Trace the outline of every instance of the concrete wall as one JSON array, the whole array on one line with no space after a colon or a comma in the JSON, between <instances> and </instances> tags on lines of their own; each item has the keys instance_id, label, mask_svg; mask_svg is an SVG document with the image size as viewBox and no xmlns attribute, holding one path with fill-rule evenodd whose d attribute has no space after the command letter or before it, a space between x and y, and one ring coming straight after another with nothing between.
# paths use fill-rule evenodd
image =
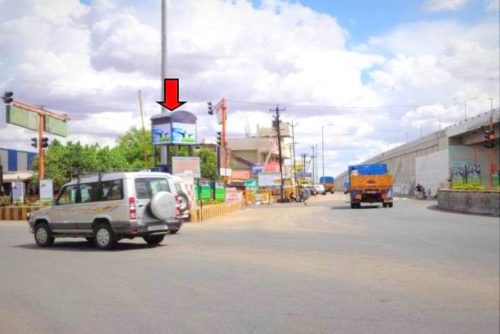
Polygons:
<instances>
[{"instance_id":1,"label":"concrete wall","mask_svg":"<svg viewBox=\"0 0 500 334\"><path fill-rule=\"evenodd\" d=\"M447 210L465 213L486 214L494 216L500 216L500 192L496 191L486 191L482 192L466 191L440 190L438 193L438 207L442 209Z\"/></svg>"},{"instance_id":2,"label":"concrete wall","mask_svg":"<svg viewBox=\"0 0 500 334\"><path fill-rule=\"evenodd\" d=\"M421 184L435 192L437 187L449 178L450 166L465 161L480 164L481 168L482 185L489 185L490 172L489 165L489 154L493 153L492 161L497 162L496 168L498 168L500 142L497 139L497 146L493 151L486 149L482 146L484 137L481 127L489 124L489 118L492 113L493 124L497 134L500 133L499 123L500 117L500 109L495 109L493 113L487 112L454 125L383 153L361 163L363 164L376 163L387 163L390 172L394 178L394 194L414 196L414 189L418 178L422 178ZM336 189L342 190L344 181L347 177L347 170L336 177ZM445 156L444 152L449 150L449 156Z\"/></svg>"},{"instance_id":3,"label":"concrete wall","mask_svg":"<svg viewBox=\"0 0 500 334\"><path fill-rule=\"evenodd\" d=\"M442 130L388 151L378 155L370 159L366 160L363 164L377 163L387 163L389 171L394 177L394 186L393 190L395 195L413 195L416 182L416 159L419 157L427 156L435 152L446 150L448 146L448 141L446 136L446 132ZM337 176L336 181L336 189L342 190L344 181L347 177L347 171Z\"/></svg>"},{"instance_id":4,"label":"concrete wall","mask_svg":"<svg viewBox=\"0 0 500 334\"><path fill-rule=\"evenodd\" d=\"M415 182L421 184L426 189L426 193L431 196L436 196L438 189L448 188L449 184L448 180L450 176L449 173L449 155L448 150L441 150L424 156L416 157L416 169Z\"/></svg>"}]
</instances>

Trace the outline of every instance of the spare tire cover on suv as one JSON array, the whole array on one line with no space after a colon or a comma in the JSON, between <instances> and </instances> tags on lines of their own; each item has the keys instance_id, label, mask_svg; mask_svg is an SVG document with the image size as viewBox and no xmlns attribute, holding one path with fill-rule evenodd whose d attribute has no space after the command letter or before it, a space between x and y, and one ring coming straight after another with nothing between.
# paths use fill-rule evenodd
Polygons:
<instances>
[{"instance_id":1,"label":"spare tire cover on suv","mask_svg":"<svg viewBox=\"0 0 500 334\"><path fill-rule=\"evenodd\" d=\"M156 218L162 220L166 220L170 218L176 217L176 201L175 196L170 193L162 191L155 194L151 200L150 204L151 212Z\"/></svg>"}]
</instances>

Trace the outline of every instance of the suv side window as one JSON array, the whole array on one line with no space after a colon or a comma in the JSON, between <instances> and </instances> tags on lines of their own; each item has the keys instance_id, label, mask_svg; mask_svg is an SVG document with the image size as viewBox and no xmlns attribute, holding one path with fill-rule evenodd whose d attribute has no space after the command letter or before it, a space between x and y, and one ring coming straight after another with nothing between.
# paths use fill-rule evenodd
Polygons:
<instances>
[{"instance_id":1,"label":"suv side window","mask_svg":"<svg viewBox=\"0 0 500 334\"><path fill-rule=\"evenodd\" d=\"M87 184L80 184L80 198L79 203L82 203L95 202L99 200L98 196L99 194L99 184L97 183L89 183Z\"/></svg>"},{"instance_id":2,"label":"suv side window","mask_svg":"<svg viewBox=\"0 0 500 334\"><path fill-rule=\"evenodd\" d=\"M122 180L115 180L111 181L106 181L102 182L101 199L102 200L104 201L119 200L123 199L123 184Z\"/></svg>"},{"instance_id":3,"label":"suv side window","mask_svg":"<svg viewBox=\"0 0 500 334\"><path fill-rule=\"evenodd\" d=\"M136 195L138 199L149 199L153 197L157 192L163 191L170 192L170 189L167 178L139 178L135 180Z\"/></svg>"},{"instance_id":4,"label":"suv side window","mask_svg":"<svg viewBox=\"0 0 500 334\"><path fill-rule=\"evenodd\" d=\"M66 186L62 191L60 195L57 200L57 204L59 205L74 204L76 203L77 191L77 185L69 185L71 186Z\"/></svg>"}]
</instances>

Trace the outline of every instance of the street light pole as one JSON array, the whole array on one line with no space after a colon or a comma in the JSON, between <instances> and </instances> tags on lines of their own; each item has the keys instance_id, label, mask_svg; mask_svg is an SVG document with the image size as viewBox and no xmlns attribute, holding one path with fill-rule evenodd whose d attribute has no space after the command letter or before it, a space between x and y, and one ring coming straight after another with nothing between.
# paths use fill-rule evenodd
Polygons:
<instances>
[{"instance_id":1,"label":"street light pole","mask_svg":"<svg viewBox=\"0 0 500 334\"><path fill-rule=\"evenodd\" d=\"M324 151L324 128L328 126L332 126L334 124L327 124L329 125L325 125L321 126L322 145L322 173L323 181L324 183L325 172L325 168Z\"/></svg>"},{"instance_id":2,"label":"street light pole","mask_svg":"<svg viewBox=\"0 0 500 334\"><path fill-rule=\"evenodd\" d=\"M275 109L270 109L271 112L275 112L275 127L277 134L278 145L279 157L280 182L280 203L284 202L283 194L283 190L284 186L283 181L282 159L281 135L280 124L280 112L285 110L284 108L282 109L279 108L278 104Z\"/></svg>"}]
</instances>

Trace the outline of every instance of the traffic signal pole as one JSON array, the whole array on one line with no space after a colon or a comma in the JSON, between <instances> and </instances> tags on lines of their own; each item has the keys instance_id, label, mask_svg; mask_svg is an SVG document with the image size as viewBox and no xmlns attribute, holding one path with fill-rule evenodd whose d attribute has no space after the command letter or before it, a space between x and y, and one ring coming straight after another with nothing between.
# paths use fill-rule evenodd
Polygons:
<instances>
[{"instance_id":1,"label":"traffic signal pole","mask_svg":"<svg viewBox=\"0 0 500 334\"><path fill-rule=\"evenodd\" d=\"M45 120L45 115L41 114L39 114L38 121L39 119L38 130L38 175L39 180L40 180L44 179L45 167L44 169L45 161L45 151L43 147L44 130Z\"/></svg>"}]
</instances>

